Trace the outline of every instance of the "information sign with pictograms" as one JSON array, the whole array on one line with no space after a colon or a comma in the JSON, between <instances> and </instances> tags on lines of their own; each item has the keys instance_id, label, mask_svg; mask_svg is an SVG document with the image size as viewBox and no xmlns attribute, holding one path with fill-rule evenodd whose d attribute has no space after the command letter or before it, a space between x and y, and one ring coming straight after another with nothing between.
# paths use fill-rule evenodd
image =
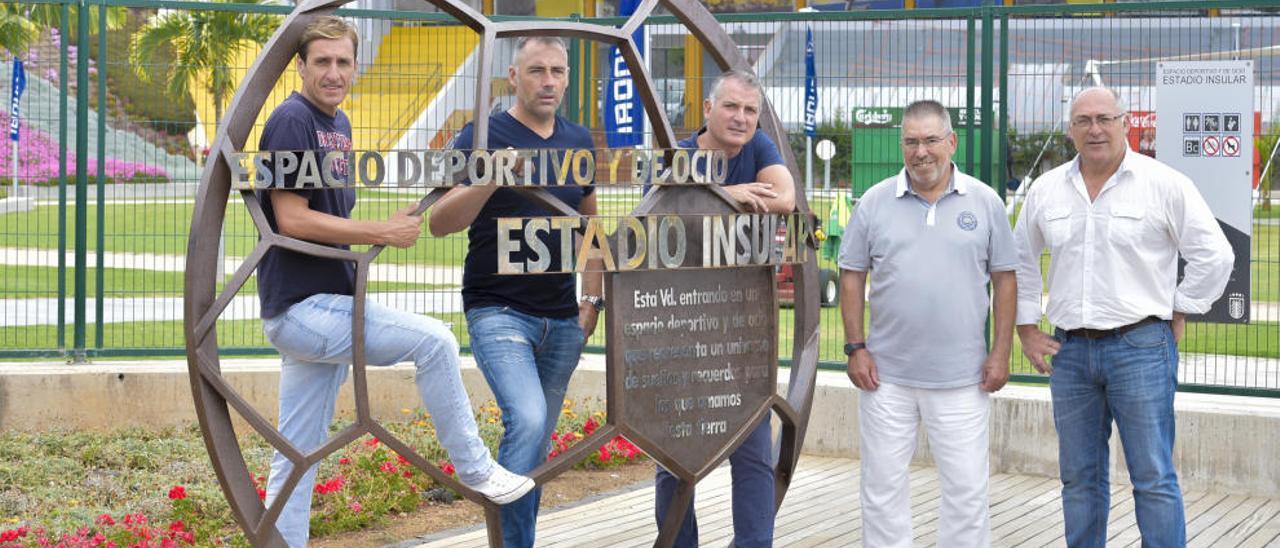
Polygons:
<instances>
[{"instance_id":1,"label":"information sign with pictograms","mask_svg":"<svg viewBox=\"0 0 1280 548\"><path fill-rule=\"evenodd\" d=\"M1196 318L1201 321L1244 323L1250 322L1250 258L1251 252L1253 163L1252 152L1256 120L1254 115L1254 62L1250 60L1236 61L1169 61L1156 63L1156 115L1159 120L1181 120L1181 131L1158 131L1155 136L1155 157L1187 176L1193 181L1218 220L1235 254L1235 263L1225 291L1209 312Z\"/></svg>"}]
</instances>

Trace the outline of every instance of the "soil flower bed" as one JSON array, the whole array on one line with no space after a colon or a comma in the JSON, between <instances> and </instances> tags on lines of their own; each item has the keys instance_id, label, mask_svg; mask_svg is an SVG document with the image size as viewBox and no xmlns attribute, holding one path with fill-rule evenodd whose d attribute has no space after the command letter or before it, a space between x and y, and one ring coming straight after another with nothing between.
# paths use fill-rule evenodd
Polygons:
<instances>
[{"instance_id":1,"label":"soil flower bed","mask_svg":"<svg viewBox=\"0 0 1280 548\"><path fill-rule=\"evenodd\" d=\"M0 548L33 547L92 547L246 546L250 545L236 526L213 474L199 430L194 427L153 431L133 429L104 434L83 432L0 433ZM314 489L311 530L315 538L382 525L390 518L412 513L429 504L453 501L455 497L375 438L367 437L322 461ZM422 410L402 409L402 419L383 423L430 461L452 474L452 466L437 442L429 416ZM567 400L556 432L552 438L554 455L567 450L604 422L603 401L577 407ZM581 469L616 468L645 456L621 437L608 441L576 466ZM260 497L265 497L265 476L272 450L255 434L240 439ZM482 437L494 453L502 430L498 407L491 402L482 406L477 415Z\"/></svg>"}]
</instances>

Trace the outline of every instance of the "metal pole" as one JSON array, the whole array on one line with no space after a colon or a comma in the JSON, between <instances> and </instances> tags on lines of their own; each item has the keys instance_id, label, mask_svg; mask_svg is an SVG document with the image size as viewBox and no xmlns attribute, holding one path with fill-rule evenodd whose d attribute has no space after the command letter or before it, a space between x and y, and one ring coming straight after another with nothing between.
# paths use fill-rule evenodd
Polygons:
<instances>
[{"instance_id":1,"label":"metal pole","mask_svg":"<svg viewBox=\"0 0 1280 548\"><path fill-rule=\"evenodd\" d=\"M16 198L18 194L18 164L19 160L18 141L14 140L12 146L12 185L13 189L12 196Z\"/></svg>"},{"instance_id":2,"label":"metal pole","mask_svg":"<svg viewBox=\"0 0 1280 548\"><path fill-rule=\"evenodd\" d=\"M830 190L830 180L831 166L831 162L828 158L828 160L824 160L824 184L823 186L824 190Z\"/></svg>"},{"instance_id":3,"label":"metal pole","mask_svg":"<svg viewBox=\"0 0 1280 548\"><path fill-rule=\"evenodd\" d=\"M59 201L58 214L58 263L57 342L60 349L66 349L66 264L67 236L66 232L67 220L67 173L66 169L68 132L68 91L67 82L69 78L67 36L60 36L59 95L59 178L58 197ZM70 12L69 4L63 2L60 15L61 29L67 29L70 25Z\"/></svg>"},{"instance_id":4,"label":"metal pole","mask_svg":"<svg viewBox=\"0 0 1280 548\"><path fill-rule=\"evenodd\" d=\"M106 99L107 65L107 7L105 3L98 6L99 17L97 63L98 94L97 129L97 207L96 260L95 277L96 281L95 302L95 320L94 347L100 350L103 346L104 333L105 251L105 156L106 118L107 114Z\"/></svg>"},{"instance_id":5,"label":"metal pole","mask_svg":"<svg viewBox=\"0 0 1280 548\"><path fill-rule=\"evenodd\" d=\"M88 114L88 98L90 90L88 84L88 59L87 48L82 47L77 57L76 76L77 86L76 95L76 166L74 303L73 316L74 320L72 359L74 363L85 363L86 333L87 240ZM82 0L78 3L77 18L77 36L81 46L85 45L90 29L88 5Z\"/></svg>"},{"instance_id":6,"label":"metal pole","mask_svg":"<svg viewBox=\"0 0 1280 548\"><path fill-rule=\"evenodd\" d=\"M981 125L979 141L981 148L979 152L979 179L990 183L994 174L993 158L995 121L993 115L994 89L994 67L993 58L995 37L993 11L987 2L982 8L981 53L982 57L981 82L981 100L980 117ZM977 121L970 119L970 127Z\"/></svg>"},{"instance_id":7,"label":"metal pole","mask_svg":"<svg viewBox=\"0 0 1280 548\"><path fill-rule=\"evenodd\" d=\"M976 47L975 43L976 21L974 14L969 14L966 24L966 113L968 120L965 129L966 152L965 157L965 173L974 174L975 152L976 143L975 138L975 105L974 96L976 65Z\"/></svg>"},{"instance_id":8,"label":"metal pole","mask_svg":"<svg viewBox=\"0 0 1280 548\"><path fill-rule=\"evenodd\" d=\"M806 145L806 176L805 187L807 193L811 194L813 189L813 171L812 167L813 161L813 154L812 137L806 135L805 139Z\"/></svg>"}]
</instances>

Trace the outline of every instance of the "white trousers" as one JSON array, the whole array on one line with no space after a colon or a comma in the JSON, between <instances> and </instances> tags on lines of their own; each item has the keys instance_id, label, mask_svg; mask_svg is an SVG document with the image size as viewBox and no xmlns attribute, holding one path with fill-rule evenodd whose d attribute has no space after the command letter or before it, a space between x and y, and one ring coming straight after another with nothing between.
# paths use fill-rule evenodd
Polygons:
<instances>
[{"instance_id":1,"label":"white trousers","mask_svg":"<svg viewBox=\"0 0 1280 548\"><path fill-rule=\"evenodd\" d=\"M991 545L988 499L989 471L988 442L989 396L975 385L952 389L921 389L881 382L877 390L860 392L861 505L863 517L863 545L870 548L896 548L912 546L912 517L909 487L909 465L916 447L917 425L923 421L927 431L929 446L939 472L941 499L937 538L939 547L983 547Z\"/></svg>"}]
</instances>

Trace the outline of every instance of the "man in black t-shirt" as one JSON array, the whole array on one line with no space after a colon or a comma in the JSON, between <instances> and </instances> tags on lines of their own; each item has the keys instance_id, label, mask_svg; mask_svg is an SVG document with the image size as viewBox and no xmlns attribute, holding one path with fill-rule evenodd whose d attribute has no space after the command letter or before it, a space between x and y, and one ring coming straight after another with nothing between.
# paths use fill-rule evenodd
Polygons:
<instances>
[{"instance_id":1,"label":"man in black t-shirt","mask_svg":"<svg viewBox=\"0 0 1280 548\"><path fill-rule=\"evenodd\" d=\"M265 254L258 268L258 285L265 336L282 356L279 411L279 430L296 448L309 453L326 442L338 390L345 381L352 358L354 268L351 262L327 259L274 247ZM436 319L401 311L365 300L365 358L369 365L389 365L408 360L415 361L417 389L435 424L440 443L448 452L462 482L499 504L515 501L534 486L530 478L513 474L494 462L479 435L470 403L459 374L458 344L449 329ZM338 106L346 97L355 73L358 38L353 28L338 17L320 17L306 27L300 40L296 67L304 86L271 112L258 146L263 151L314 151L317 159L332 151L351 151L351 124ZM420 234L421 219L410 205L381 221L351 220L356 194L351 188L295 189L296 177L276 182L282 189L260 191L259 197L271 229L285 236L345 249L351 244L386 245L404 248L414 245ZM307 545L310 503L317 467L312 465L293 490L275 525L291 548ZM266 504L273 504L295 464L277 450L271 464ZM331 178L346 182L350 164L343 160L326 164Z\"/></svg>"},{"instance_id":2,"label":"man in black t-shirt","mask_svg":"<svg viewBox=\"0 0 1280 548\"><path fill-rule=\"evenodd\" d=\"M462 294L472 351L500 406L505 430L497 461L515 473L528 473L546 460L568 383L578 362L585 339L594 331L598 312L603 308L602 277L597 266L583 276L583 299L576 300L573 273L497 276L497 218L546 216L555 214L529 202L515 190L491 185L452 188L434 207L429 221L432 234L440 236L468 229L469 246L465 264ZM593 149L593 142L587 129L555 115L568 83L567 49L561 38L531 37L518 39L508 77L518 99L511 109L489 117L488 149ZM533 545L540 490L535 491L500 510L505 547L526 548ZM593 186L570 185L550 187L546 190L584 215L597 214L596 197ZM540 235L550 254L550 264L561 264L559 238L545 231ZM472 149L473 129L470 124L459 133L452 146L459 149ZM551 179L531 165L533 181ZM528 257L514 253L510 260L523 263Z\"/></svg>"}]
</instances>

